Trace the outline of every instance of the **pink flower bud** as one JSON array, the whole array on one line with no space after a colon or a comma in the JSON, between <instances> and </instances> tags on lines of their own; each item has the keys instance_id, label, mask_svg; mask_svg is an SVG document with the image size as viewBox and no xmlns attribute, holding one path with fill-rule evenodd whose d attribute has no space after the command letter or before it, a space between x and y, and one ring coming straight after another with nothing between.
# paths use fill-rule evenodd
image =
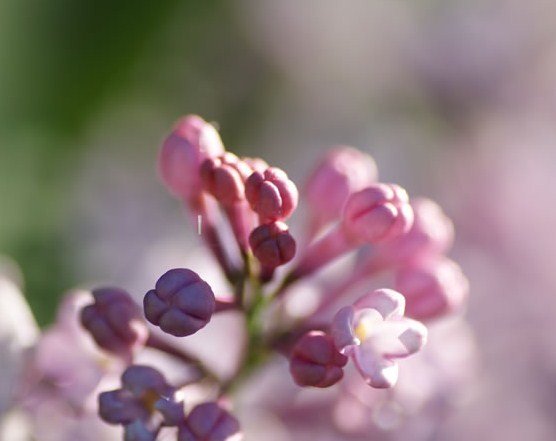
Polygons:
<instances>
[{"instance_id":1,"label":"pink flower bud","mask_svg":"<svg viewBox=\"0 0 556 441\"><path fill-rule=\"evenodd\" d=\"M304 195L309 205L318 226L338 218L349 195L370 185L377 181L377 169L376 164L372 157L352 147L344 146L339 146L327 154L323 161L312 174L307 183L304 190Z\"/></svg>"},{"instance_id":2,"label":"pink flower bud","mask_svg":"<svg viewBox=\"0 0 556 441\"><path fill-rule=\"evenodd\" d=\"M252 172L251 167L232 153L227 152L217 158L210 158L203 162L200 171L204 188L218 200L222 205L230 205L245 200L245 187L244 183Z\"/></svg>"},{"instance_id":3,"label":"pink flower bud","mask_svg":"<svg viewBox=\"0 0 556 441\"><path fill-rule=\"evenodd\" d=\"M296 207L298 202L298 193L297 188L294 183L290 180L285 172L277 168L272 167L267 169L263 172L255 171L248 179L245 187L246 197L252 208L260 217L262 222L281 220L288 218L292 213Z\"/></svg>"},{"instance_id":4,"label":"pink flower bud","mask_svg":"<svg viewBox=\"0 0 556 441\"><path fill-rule=\"evenodd\" d=\"M460 267L453 261L444 257L435 259L400 269L397 273L395 283L396 289L403 293L406 299L406 307L407 315L420 320L433 319L459 310L464 304L468 296L469 284Z\"/></svg>"},{"instance_id":5,"label":"pink flower bud","mask_svg":"<svg viewBox=\"0 0 556 441\"><path fill-rule=\"evenodd\" d=\"M199 194L202 188L199 173L199 167L205 159L217 156L225 151L218 133L214 127L196 115L189 115L179 120L171 133L165 140L160 151L158 165L160 174L169 191L176 196L185 199L190 199Z\"/></svg>"},{"instance_id":6,"label":"pink flower bud","mask_svg":"<svg viewBox=\"0 0 556 441\"><path fill-rule=\"evenodd\" d=\"M161 276L156 283L155 289L147 292L143 300L145 316L148 321L170 334L181 337L193 334L205 326L210 320L215 309L215 298L210 286L190 269L171 269Z\"/></svg>"},{"instance_id":7,"label":"pink flower bud","mask_svg":"<svg viewBox=\"0 0 556 441\"><path fill-rule=\"evenodd\" d=\"M347 200L344 210L343 226L346 233L351 239L359 243L366 242L374 244L395 238L408 231L413 223L413 211L409 203L408 195L404 189L394 184L375 184L351 195Z\"/></svg>"},{"instance_id":8,"label":"pink flower bud","mask_svg":"<svg viewBox=\"0 0 556 441\"><path fill-rule=\"evenodd\" d=\"M251 169L253 171L257 171L262 173L267 169L269 168L269 164L264 160L262 158L256 157L241 157L242 161L246 163Z\"/></svg>"},{"instance_id":9,"label":"pink flower bud","mask_svg":"<svg viewBox=\"0 0 556 441\"><path fill-rule=\"evenodd\" d=\"M447 251L453 243L454 233L453 223L445 214L440 206L432 200L424 198L416 198L411 200L410 204L413 209L414 215L414 221L412 227L406 234L402 235L395 239L379 244L376 251L383 259L395 262L409 262L424 259L430 256L437 256Z\"/></svg>"},{"instance_id":10,"label":"pink flower bud","mask_svg":"<svg viewBox=\"0 0 556 441\"><path fill-rule=\"evenodd\" d=\"M333 339L321 331L311 331L303 336L296 344L293 349L290 361L290 372L295 382L300 386L310 386L322 388L329 387L341 380L343 376L343 367L346 365L348 358L340 353L336 348Z\"/></svg>"},{"instance_id":11,"label":"pink flower bud","mask_svg":"<svg viewBox=\"0 0 556 441\"><path fill-rule=\"evenodd\" d=\"M254 229L249 237L249 244L256 258L260 261L262 265L268 268L275 268L288 262L295 256L296 249L296 245L295 241L288 231L288 227L283 222L272 222L274 223L264 224Z\"/></svg>"},{"instance_id":12,"label":"pink flower bud","mask_svg":"<svg viewBox=\"0 0 556 441\"><path fill-rule=\"evenodd\" d=\"M239 423L236 418L223 408L217 402L207 402L196 406L188 416L185 424L179 427L177 441L203 441L207 440L214 441L240 441L243 437L241 432Z\"/></svg>"},{"instance_id":13,"label":"pink flower bud","mask_svg":"<svg viewBox=\"0 0 556 441\"><path fill-rule=\"evenodd\" d=\"M417 262L421 260L429 260L444 253L451 247L454 237L454 229L452 221L447 217L439 205L430 199L422 198L415 198L410 201L414 214L414 221L410 231L392 240L379 243L359 264L362 274L383 269L389 267L397 267Z\"/></svg>"},{"instance_id":14,"label":"pink flower bud","mask_svg":"<svg viewBox=\"0 0 556 441\"><path fill-rule=\"evenodd\" d=\"M148 336L148 330L138 307L127 292L118 288L101 288L93 291L94 303L86 306L82 309L80 319L84 328L88 330L98 346L110 352L130 359L134 351L144 346Z\"/></svg>"}]
</instances>

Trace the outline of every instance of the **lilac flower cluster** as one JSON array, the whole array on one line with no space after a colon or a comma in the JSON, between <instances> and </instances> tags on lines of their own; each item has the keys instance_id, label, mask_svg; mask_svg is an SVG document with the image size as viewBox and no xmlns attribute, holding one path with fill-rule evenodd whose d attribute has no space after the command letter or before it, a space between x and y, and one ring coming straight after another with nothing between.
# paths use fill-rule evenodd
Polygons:
<instances>
[{"instance_id":1,"label":"lilac flower cluster","mask_svg":"<svg viewBox=\"0 0 556 441\"><path fill-rule=\"evenodd\" d=\"M80 323L111 362L120 366L120 386L98 394L98 415L109 424L123 427L125 441L172 439L180 441L236 441L243 438L238 418L234 417L234 393L256 371L280 354L288 359L292 382L302 387L329 388L342 381L351 364L362 379L360 388L391 389L398 381L400 361L423 349L429 332L425 324L462 310L469 287L459 267L445 256L453 240L453 225L434 201L420 198L410 199L406 191L396 184L377 182L377 169L373 158L351 147L339 147L330 152L314 170L301 193L286 173L258 158L242 158L226 151L214 126L191 114L180 120L163 143L159 156L159 171L167 189L187 207L216 263L229 283L232 296L217 293L191 268L170 268L143 297L142 311L127 292L118 288L94 289L91 302L80 309ZM211 325L212 318L225 310L244 317L246 344L236 371L223 379L203 360L161 336L188 337ZM327 283L313 307L293 316L286 307L302 282L313 283L328 270L330 263L350 253L356 257L335 284ZM138 360L145 350L168 356L196 374L193 379L181 384L170 384L161 369ZM361 285L384 271L393 274L394 288L368 289L357 297L353 295L355 285ZM286 223L301 200L307 213L307 228L297 241ZM212 390L202 400L188 395L187 387L195 384ZM223 231L226 221L235 241L230 242Z\"/></svg>"}]
</instances>

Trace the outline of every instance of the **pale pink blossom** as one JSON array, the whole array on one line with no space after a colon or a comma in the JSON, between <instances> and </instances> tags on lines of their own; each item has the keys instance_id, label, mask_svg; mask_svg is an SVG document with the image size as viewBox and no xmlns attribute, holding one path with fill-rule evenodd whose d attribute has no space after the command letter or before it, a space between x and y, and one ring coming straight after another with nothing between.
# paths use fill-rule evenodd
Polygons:
<instances>
[{"instance_id":1,"label":"pale pink blossom","mask_svg":"<svg viewBox=\"0 0 556 441\"><path fill-rule=\"evenodd\" d=\"M370 386L378 388L386 388L391 387L396 383L398 376L398 368L397 359L406 357L417 352L424 346L427 336L427 329L419 322L404 317L405 300L402 294L390 289L380 289L365 295L356 301L353 305L347 306L339 310L333 320L331 332L337 347L341 352L351 357L356 367L365 380Z\"/></svg>"}]
</instances>

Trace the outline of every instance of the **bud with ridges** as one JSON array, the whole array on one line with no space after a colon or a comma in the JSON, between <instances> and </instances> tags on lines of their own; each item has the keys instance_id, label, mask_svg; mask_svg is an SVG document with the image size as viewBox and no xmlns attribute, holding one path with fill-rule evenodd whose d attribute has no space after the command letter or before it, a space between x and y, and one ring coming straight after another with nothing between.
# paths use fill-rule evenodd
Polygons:
<instances>
[{"instance_id":1,"label":"bud with ridges","mask_svg":"<svg viewBox=\"0 0 556 441\"><path fill-rule=\"evenodd\" d=\"M156 283L155 289L148 291L143 301L145 316L149 322L159 327L164 331L172 335L181 337L193 334L205 326L210 320L215 310L215 298L210 286L191 270L176 268L169 271L162 275Z\"/></svg>"},{"instance_id":2,"label":"bud with ridges","mask_svg":"<svg viewBox=\"0 0 556 441\"><path fill-rule=\"evenodd\" d=\"M290 358L290 372L297 385L304 386L309 386L321 388L329 387L335 384L343 378L343 368L346 364L348 359L336 349L333 339L321 331L311 331L306 334L297 342L292 351Z\"/></svg>"},{"instance_id":3,"label":"bud with ridges","mask_svg":"<svg viewBox=\"0 0 556 441\"><path fill-rule=\"evenodd\" d=\"M128 293L124 290L119 288L101 288L93 290L94 303L86 306L82 309L80 317L83 327L88 330L98 346L125 359L130 360L134 352L143 347L148 337L148 330L139 308Z\"/></svg>"}]
</instances>

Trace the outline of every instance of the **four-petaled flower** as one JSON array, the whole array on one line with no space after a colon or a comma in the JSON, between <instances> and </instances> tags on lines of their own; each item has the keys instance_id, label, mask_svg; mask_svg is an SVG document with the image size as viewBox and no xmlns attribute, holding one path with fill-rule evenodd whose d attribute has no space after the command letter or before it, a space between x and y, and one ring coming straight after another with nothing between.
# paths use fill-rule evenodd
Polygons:
<instances>
[{"instance_id":1,"label":"four-petaled flower","mask_svg":"<svg viewBox=\"0 0 556 441\"><path fill-rule=\"evenodd\" d=\"M363 296L352 305L344 307L338 311L333 320L331 331L332 336L339 351L352 358L359 372L369 385L376 388L386 388L391 387L396 383L398 376L398 366L396 359L406 357L420 350L426 342L427 330L424 325L417 321L404 317L405 299L399 292L389 289L379 289Z\"/></svg>"}]
</instances>

